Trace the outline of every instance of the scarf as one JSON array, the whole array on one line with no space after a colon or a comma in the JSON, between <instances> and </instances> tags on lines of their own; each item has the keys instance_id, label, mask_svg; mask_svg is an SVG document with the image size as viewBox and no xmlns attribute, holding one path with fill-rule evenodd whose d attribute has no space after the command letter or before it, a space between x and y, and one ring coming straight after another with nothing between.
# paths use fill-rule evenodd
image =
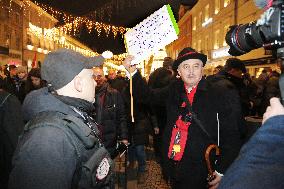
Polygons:
<instances>
[{"instance_id":1,"label":"scarf","mask_svg":"<svg viewBox=\"0 0 284 189\"><path fill-rule=\"evenodd\" d=\"M191 112L186 111L182 111L181 115L179 115L177 120L176 121L174 126L173 126L170 144L168 154L168 158L176 161L180 161L182 159L186 144L188 135L188 129L191 124L192 119L192 115ZM187 91L187 97L191 105L192 105L195 93L196 93L197 86L193 88L192 89L189 93ZM186 102L181 103L181 108L186 108Z\"/></svg>"}]
</instances>

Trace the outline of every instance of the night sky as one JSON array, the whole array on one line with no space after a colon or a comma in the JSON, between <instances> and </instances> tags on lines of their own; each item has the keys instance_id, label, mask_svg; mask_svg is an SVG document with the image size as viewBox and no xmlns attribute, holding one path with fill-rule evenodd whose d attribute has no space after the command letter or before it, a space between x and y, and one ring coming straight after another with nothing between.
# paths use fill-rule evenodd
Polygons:
<instances>
[{"instance_id":1,"label":"night sky","mask_svg":"<svg viewBox=\"0 0 284 189\"><path fill-rule=\"evenodd\" d=\"M78 16L82 16L91 14L95 12L95 21L101 22L117 26L129 27L129 28L133 27L137 24L142 21L148 16L152 13L157 10L161 7L166 4L170 4L174 12L176 19L178 18L178 10L181 3L186 5L193 6L197 0L37 0L37 2L50 6L58 10L62 11ZM79 34L75 37L80 41L99 53L101 53L106 50L110 50L115 54L120 54L126 52L124 45L123 39L120 34L114 38L111 32L107 38L103 30L100 36L98 36L95 30L89 34L86 28L82 27Z\"/></svg>"}]
</instances>

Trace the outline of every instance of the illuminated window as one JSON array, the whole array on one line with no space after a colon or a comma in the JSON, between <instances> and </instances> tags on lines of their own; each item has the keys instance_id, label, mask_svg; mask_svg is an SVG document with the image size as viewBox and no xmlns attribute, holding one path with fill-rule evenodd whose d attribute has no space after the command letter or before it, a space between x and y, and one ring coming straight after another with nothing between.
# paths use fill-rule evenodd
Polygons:
<instances>
[{"instance_id":1,"label":"illuminated window","mask_svg":"<svg viewBox=\"0 0 284 189\"><path fill-rule=\"evenodd\" d=\"M220 0L215 0L215 9L214 13L217 14L220 10Z\"/></svg>"},{"instance_id":2,"label":"illuminated window","mask_svg":"<svg viewBox=\"0 0 284 189\"><path fill-rule=\"evenodd\" d=\"M205 21L209 19L209 4L205 6L205 13L204 17Z\"/></svg>"},{"instance_id":3,"label":"illuminated window","mask_svg":"<svg viewBox=\"0 0 284 189\"><path fill-rule=\"evenodd\" d=\"M229 28L229 24L226 24L224 27L224 35L223 40L224 38L223 42L223 46L227 46L227 44L225 38Z\"/></svg>"},{"instance_id":4,"label":"illuminated window","mask_svg":"<svg viewBox=\"0 0 284 189\"><path fill-rule=\"evenodd\" d=\"M220 30L216 30L214 34L214 49L218 49L220 45L220 39L219 38L220 34Z\"/></svg>"},{"instance_id":5,"label":"illuminated window","mask_svg":"<svg viewBox=\"0 0 284 189\"><path fill-rule=\"evenodd\" d=\"M197 30L196 29L197 18L195 16L193 19L193 30Z\"/></svg>"},{"instance_id":6,"label":"illuminated window","mask_svg":"<svg viewBox=\"0 0 284 189\"><path fill-rule=\"evenodd\" d=\"M201 11L199 14L199 22L200 20L199 24L200 28L203 22L203 17L202 19L203 16Z\"/></svg>"},{"instance_id":7,"label":"illuminated window","mask_svg":"<svg viewBox=\"0 0 284 189\"><path fill-rule=\"evenodd\" d=\"M205 46L204 50L207 51L209 50L209 37L208 34L205 38Z\"/></svg>"},{"instance_id":8,"label":"illuminated window","mask_svg":"<svg viewBox=\"0 0 284 189\"><path fill-rule=\"evenodd\" d=\"M227 7L229 5L230 1L231 0L224 0L224 7Z\"/></svg>"},{"instance_id":9,"label":"illuminated window","mask_svg":"<svg viewBox=\"0 0 284 189\"><path fill-rule=\"evenodd\" d=\"M197 47L199 53L201 50L201 40L199 38L198 43L198 49Z\"/></svg>"},{"instance_id":10,"label":"illuminated window","mask_svg":"<svg viewBox=\"0 0 284 189\"><path fill-rule=\"evenodd\" d=\"M196 42L194 42L192 47L195 49L196 49Z\"/></svg>"}]
</instances>

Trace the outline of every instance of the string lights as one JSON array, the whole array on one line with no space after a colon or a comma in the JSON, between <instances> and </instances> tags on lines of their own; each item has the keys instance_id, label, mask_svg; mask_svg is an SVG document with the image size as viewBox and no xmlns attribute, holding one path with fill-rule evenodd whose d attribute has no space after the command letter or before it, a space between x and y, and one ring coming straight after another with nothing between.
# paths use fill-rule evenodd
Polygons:
<instances>
[{"instance_id":1,"label":"string lights","mask_svg":"<svg viewBox=\"0 0 284 189\"><path fill-rule=\"evenodd\" d=\"M106 36L109 36L109 33L112 32L114 38L116 37L119 32L123 37L123 34L129 29L119 26L114 26L109 24L101 23L103 22L98 22L90 18L94 18L95 17L90 15L84 16L73 16L73 15L58 11L49 6L39 3L36 1L34 1L35 4L41 8L41 12L39 9L39 17L43 11L48 13L52 16L58 19L58 20L63 19L63 20L65 24L64 25L60 27L66 33L64 34L74 35L78 34L80 32L80 28L84 25L86 26L89 33L90 33L95 29L97 32L98 36L100 36L103 29L105 32ZM30 1L28 0L24 0L24 2L26 1Z\"/></svg>"}]
</instances>

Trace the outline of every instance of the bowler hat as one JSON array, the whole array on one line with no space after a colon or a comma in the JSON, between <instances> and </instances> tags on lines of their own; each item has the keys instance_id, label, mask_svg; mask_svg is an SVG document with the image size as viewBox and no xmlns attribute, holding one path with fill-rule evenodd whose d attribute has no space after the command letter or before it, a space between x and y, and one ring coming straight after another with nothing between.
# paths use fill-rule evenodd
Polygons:
<instances>
[{"instance_id":1,"label":"bowler hat","mask_svg":"<svg viewBox=\"0 0 284 189\"><path fill-rule=\"evenodd\" d=\"M191 59L198 59L202 61L203 62L203 66L205 65L207 60L207 56L201 53L199 53L194 49L190 47L187 47L185 48L179 53L177 58L174 62L173 65L173 69L176 70L177 70L178 66L184 61Z\"/></svg>"}]
</instances>

